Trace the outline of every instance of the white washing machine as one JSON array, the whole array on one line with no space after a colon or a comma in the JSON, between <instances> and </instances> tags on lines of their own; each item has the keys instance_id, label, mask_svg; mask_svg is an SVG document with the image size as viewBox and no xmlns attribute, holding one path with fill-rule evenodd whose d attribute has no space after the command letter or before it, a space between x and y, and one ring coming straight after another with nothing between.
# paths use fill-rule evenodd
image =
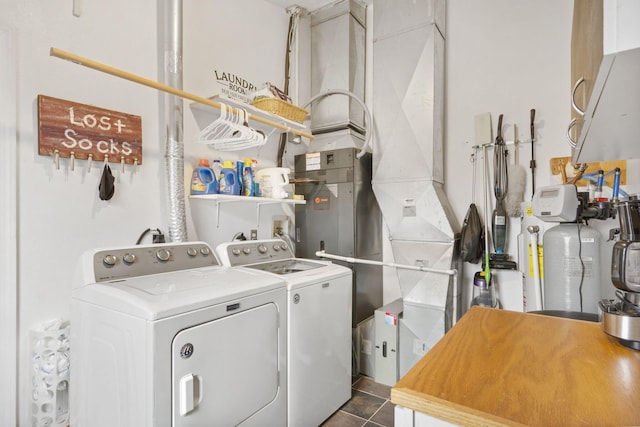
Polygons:
<instances>
[{"instance_id":1,"label":"white washing machine","mask_svg":"<svg viewBox=\"0 0 640 427\"><path fill-rule=\"evenodd\" d=\"M90 251L84 258L84 285L73 290L71 304L71 424L75 427L95 426L148 427L175 426L286 426L286 336L287 310L285 281L274 276L270 277L250 269L221 267L207 243L191 242Z\"/></svg>"},{"instance_id":2,"label":"white washing machine","mask_svg":"<svg viewBox=\"0 0 640 427\"><path fill-rule=\"evenodd\" d=\"M216 250L223 265L234 266L243 266L259 271L266 276L284 278L287 283L289 321L287 330L288 346L288 425L292 427L318 426L351 398L351 371L352 271L346 267L326 262L296 258L288 245L280 239L266 240L234 241L219 245Z\"/></svg>"}]
</instances>

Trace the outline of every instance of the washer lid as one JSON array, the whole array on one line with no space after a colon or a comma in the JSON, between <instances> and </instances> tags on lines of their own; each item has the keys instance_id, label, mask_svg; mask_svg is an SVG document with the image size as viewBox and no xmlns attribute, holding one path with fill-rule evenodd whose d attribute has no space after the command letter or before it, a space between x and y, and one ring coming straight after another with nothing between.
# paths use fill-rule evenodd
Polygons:
<instances>
[{"instance_id":1,"label":"washer lid","mask_svg":"<svg viewBox=\"0 0 640 427\"><path fill-rule=\"evenodd\" d=\"M285 282L275 276L270 276L244 268L206 267L196 269L179 271L92 284L76 289L72 292L72 299L81 301L149 320L155 320L217 304L224 303L280 288L285 288Z\"/></svg>"},{"instance_id":2,"label":"washer lid","mask_svg":"<svg viewBox=\"0 0 640 427\"><path fill-rule=\"evenodd\" d=\"M313 285L321 281L332 280L336 278L353 274L351 269L334 263L324 261L312 260L301 258L294 258L286 260L248 265L246 267L276 275L286 280L288 289L295 289L306 286Z\"/></svg>"},{"instance_id":3,"label":"washer lid","mask_svg":"<svg viewBox=\"0 0 640 427\"><path fill-rule=\"evenodd\" d=\"M249 265L247 267L280 275L286 275L310 270L323 267L324 267L328 264L293 258L285 260Z\"/></svg>"}]
</instances>

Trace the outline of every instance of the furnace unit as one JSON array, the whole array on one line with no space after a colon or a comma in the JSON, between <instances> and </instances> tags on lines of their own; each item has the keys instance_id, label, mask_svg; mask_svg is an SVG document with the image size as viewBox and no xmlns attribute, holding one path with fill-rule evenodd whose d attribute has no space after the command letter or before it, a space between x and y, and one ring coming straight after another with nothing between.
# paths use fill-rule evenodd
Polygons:
<instances>
[{"instance_id":1,"label":"furnace unit","mask_svg":"<svg viewBox=\"0 0 640 427\"><path fill-rule=\"evenodd\" d=\"M304 195L307 204L296 206L296 256L303 258L317 258L315 252L322 249L331 254L362 259L381 261L382 255L381 227L382 223L381 214L371 186L372 159L370 152L358 159L359 150L354 147L327 151L306 153L295 157L295 193ZM374 315L374 311L382 305L383 284L382 279L382 267L373 265L357 264L347 264L353 271L353 320L352 325L355 329L361 322Z\"/></svg>"}]
</instances>

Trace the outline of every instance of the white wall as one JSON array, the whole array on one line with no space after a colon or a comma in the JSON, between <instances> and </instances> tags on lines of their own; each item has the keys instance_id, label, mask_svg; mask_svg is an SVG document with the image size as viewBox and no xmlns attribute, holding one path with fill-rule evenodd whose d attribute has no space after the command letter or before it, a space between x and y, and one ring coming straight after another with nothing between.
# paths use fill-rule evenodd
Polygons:
<instances>
[{"instance_id":1,"label":"white wall","mask_svg":"<svg viewBox=\"0 0 640 427\"><path fill-rule=\"evenodd\" d=\"M71 1L4 0L0 24L15 29L18 84L18 213L19 413L20 425L28 425L28 330L48 319L68 316L69 297L78 258L86 248L132 244L143 230L151 226L166 230L167 214L165 206L163 132L159 123L158 92L49 56L49 47L57 47L156 80L159 57L156 0L83 2L82 17L73 17ZM447 27L445 171L448 196L460 223L471 200L471 170L469 160L474 139L474 115L491 111L496 125L498 113L505 114L505 129L519 124L521 140L528 140L529 109L537 109L536 186L550 183L548 158L570 155L563 135L569 119L569 62L572 1L448 0ZM259 0L191 0L185 4L185 90L207 97L215 93L210 75L211 68L224 68L260 83L267 80L281 85L287 17L282 9ZM143 165L134 173L129 165L123 175L115 165L116 193L111 202L100 201L97 196L101 165L94 164L91 173L86 173L86 162L76 162L76 172L71 172L65 159L57 171L51 159L37 155L36 95L42 94L143 116ZM216 158L220 154L191 143L196 131L187 102L185 106L185 183L198 157ZM275 164L276 136L263 148L229 158L258 157L262 166ZM530 147L524 144L520 158L521 165L528 166ZM304 147L290 147L289 160L296 150L304 151ZM253 210L238 214L255 218ZM530 182L526 195L530 198Z\"/></svg>"},{"instance_id":2,"label":"white wall","mask_svg":"<svg viewBox=\"0 0 640 427\"><path fill-rule=\"evenodd\" d=\"M489 0L478 2L471 0L451 0L447 2L446 83L445 187L452 206L461 223L472 200L472 146L476 144L474 132L474 116L490 111L493 121L493 134L495 139L498 115L504 114L503 132L505 140L513 141L513 123L518 125L520 146L518 163L527 170L526 202L532 199L531 172L529 165L531 154L529 119L530 109L536 108L536 188L558 183L560 178L551 175L549 163L550 158L570 156L571 152L565 136L570 117L570 48L573 0L514 1L510 0ZM606 242L608 230L618 226L617 220L600 221L595 220L590 222L602 235L600 280L602 297L613 298L614 290L610 280L610 271L612 242ZM511 279L501 282L501 296L509 300L510 307L517 309L521 286L516 275L510 275ZM638 160L629 160L626 190L632 195L640 190L640 179L637 171ZM516 236L520 231L520 219L512 218L510 222L510 238L508 242L508 251L517 262ZM481 152L476 174L476 203L481 214L483 210L482 175L482 157ZM480 271L480 266L465 263L463 285L469 290L474 272ZM495 200L490 190L490 215ZM492 168L493 152L489 151L489 162Z\"/></svg>"},{"instance_id":3,"label":"white wall","mask_svg":"<svg viewBox=\"0 0 640 427\"><path fill-rule=\"evenodd\" d=\"M551 183L549 158L571 155L570 148L565 142L565 131L570 118L570 42L573 0L516 1L510 0L488 0L480 2L469 0L449 0L447 6L446 65L445 188L454 211L461 223L472 200L472 146L476 144L474 132L474 116L490 111L492 118L494 139L499 114L504 114L503 129L505 140L513 140L513 123L518 125L520 141L530 141L529 122L530 109L536 109L536 188ZM527 185L524 200L531 200L531 173L529 167L531 156L531 144L521 144L518 161L527 171ZM483 175L481 152L476 172L476 202L482 217L483 207L482 179ZM511 237L508 243L509 254L516 255L515 236L519 231L519 219L510 223ZM481 267L465 263L464 286L468 288L473 274ZM493 165L493 151L489 151L489 163ZM489 212L493 209L494 195L490 192L492 202Z\"/></svg>"},{"instance_id":4,"label":"white wall","mask_svg":"<svg viewBox=\"0 0 640 427\"><path fill-rule=\"evenodd\" d=\"M16 72L15 36L13 30L0 24L0 54L3 59L0 69L0 93L4 94L0 100L0 203L2 207L0 211L0 263L0 333L7 348L14 348L17 341L17 333L16 329L17 317L16 297L17 293L17 248L16 165L17 154L16 143L16 106L17 102L16 79ZM18 355L12 351L4 351L0 356L0 366L6 368L0 370L0 407L7 408L0 413L0 425L16 425L16 415L14 410L8 410L16 406L16 379L15 368Z\"/></svg>"},{"instance_id":5,"label":"white wall","mask_svg":"<svg viewBox=\"0 0 640 427\"><path fill-rule=\"evenodd\" d=\"M136 1L82 2L81 17L72 16L72 1L9 0L1 2L0 27L14 29L17 61L18 173L18 298L18 425L29 425L29 408L28 399L30 372L28 330L52 318L68 318L70 293L74 285L79 257L88 248L134 244L142 231L149 227L158 227L167 233L167 216L164 165L164 133L160 120L165 114L159 110L160 93L152 89L49 56L49 48L55 47L155 80L159 79L158 64L162 64L162 40L158 40L157 2L153 0ZM206 74L212 68L212 63L200 63L201 59L215 59L215 67L229 68L258 81L276 81L282 69L287 18L283 9L259 0L185 2L185 19L200 30L201 44L186 39L188 60L185 66L185 89L207 97L214 94L207 85ZM143 129L143 164L134 172L129 165L123 175L118 164L111 166L116 179L114 198L109 201L98 200L98 186L103 165L94 162L90 174L85 161L76 161L74 173L70 171L68 159L62 159L60 170L56 170L51 158L38 155L37 94L60 98L141 116ZM208 149L199 147L200 153L187 142L185 173L189 173L195 159ZM186 138L193 138L191 112L185 102ZM204 75L204 80L193 83L197 73ZM14 366L2 366L3 372L13 372ZM11 411L3 399L1 411ZM259 33L254 28L266 29Z\"/></svg>"},{"instance_id":6,"label":"white wall","mask_svg":"<svg viewBox=\"0 0 640 427\"><path fill-rule=\"evenodd\" d=\"M249 0L223 1L191 0L184 3L184 37L184 90L207 97L220 94L220 87L215 80L214 70L238 76L260 87L267 81L284 90L284 71L286 39L289 17L284 8L263 1ZM292 225L294 214L292 208L278 205L260 206L260 216L255 205L236 203L220 205L220 215L216 218L216 206L211 202L208 207L201 200L197 207L206 210L211 222L204 227L192 224L190 214L188 220L189 236L216 245L229 240L238 232L243 232L248 239L251 229L258 229L258 238L272 238L272 221L274 216L288 216ZM236 161L247 157L258 160L257 169L276 166L279 141L279 132L272 133L266 144L260 147L230 152L215 151L208 146L195 143L199 130L187 102L185 110L185 184L188 188L190 175L199 158L229 160ZM296 145L288 144L282 166L293 169L293 155L306 152L306 145ZM296 52L294 49L291 88L296 87ZM309 76L301 76L301 84L308 86ZM300 29L303 35L307 32L302 22ZM188 210L193 205L188 202Z\"/></svg>"},{"instance_id":7,"label":"white wall","mask_svg":"<svg viewBox=\"0 0 640 427\"><path fill-rule=\"evenodd\" d=\"M72 2L13 1L3 4L2 23L15 28L18 84L18 305L18 417L20 425L27 425L30 407L28 399L30 372L28 330L54 317L68 318L70 295L74 282L74 274L81 252L92 247L134 243L141 232L150 225L164 228L164 209L159 198L163 181L159 156L161 144L158 129L158 95L152 90L49 56L49 48L56 47L151 78L156 78L157 50L155 0L133 2L118 0L113 2L85 2L81 18L72 16ZM143 116L143 164L134 174L129 166L123 175L118 165L113 168L116 179L116 192L111 202L99 201L98 186L102 165L94 163L91 173L87 173L86 162L76 161L74 173L70 171L68 160L61 160L61 168L57 171L51 158L38 155L37 94L45 95Z\"/></svg>"},{"instance_id":8,"label":"white wall","mask_svg":"<svg viewBox=\"0 0 640 427\"><path fill-rule=\"evenodd\" d=\"M490 0L479 2L471 0L452 0L447 2L446 75L446 186L453 208L459 218L463 218L471 198L472 171L470 162L471 148L476 142L474 136L474 115L490 111L493 122L493 134L495 138L498 115L504 114L503 128L505 140L513 140L513 124L518 124L520 141L529 141L529 113L531 108L536 108L536 186L547 185L550 181L549 157L570 156L570 148L565 142L565 132L570 116L570 42L573 2L569 0L518 1L504 0ZM523 144L520 149L520 164L527 168L531 155L531 144ZM531 198L531 174L528 170L526 197ZM482 187L478 186L476 196L482 199ZM482 169L478 168L478 177L482 177Z\"/></svg>"}]
</instances>

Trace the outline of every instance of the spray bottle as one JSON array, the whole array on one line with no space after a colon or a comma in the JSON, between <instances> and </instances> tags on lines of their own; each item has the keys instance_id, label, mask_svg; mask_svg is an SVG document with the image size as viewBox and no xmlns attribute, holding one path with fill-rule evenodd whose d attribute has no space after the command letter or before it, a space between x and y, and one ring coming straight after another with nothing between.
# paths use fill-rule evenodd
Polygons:
<instances>
[{"instance_id":1,"label":"spray bottle","mask_svg":"<svg viewBox=\"0 0 640 427\"><path fill-rule=\"evenodd\" d=\"M252 164L252 159L248 158L244 158L243 179L243 196L256 196L255 189L255 184L253 174Z\"/></svg>"}]
</instances>

